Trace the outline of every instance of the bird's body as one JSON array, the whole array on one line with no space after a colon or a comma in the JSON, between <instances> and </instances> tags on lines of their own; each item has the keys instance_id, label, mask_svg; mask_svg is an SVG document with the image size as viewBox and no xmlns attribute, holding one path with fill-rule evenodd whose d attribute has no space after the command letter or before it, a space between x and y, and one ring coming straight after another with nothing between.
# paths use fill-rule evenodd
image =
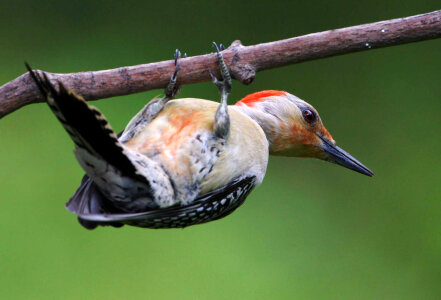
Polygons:
<instances>
[{"instance_id":1,"label":"bird's body","mask_svg":"<svg viewBox=\"0 0 441 300\"><path fill-rule=\"evenodd\" d=\"M176 85L176 74L179 68L178 64L163 98L152 100L131 120L118 138L102 114L60 83L57 91L46 76L29 71L53 111L75 143L75 156L86 173L80 186L67 205L68 209L78 215L80 222L87 228L93 228L99 225L121 226L125 224L153 228L183 227L215 220L226 216L242 204L251 190L264 179L269 154L304 157L314 157L336 163L370 176L372 172L337 146L329 133L324 127L316 110L306 102L284 91L270 90L250 94L232 106L227 106L227 96L232 82L221 54L217 48L223 81L213 80L220 90L222 96L221 103L207 100L191 98L172 100L179 89Z\"/></svg>"},{"instance_id":2,"label":"bird's body","mask_svg":"<svg viewBox=\"0 0 441 300\"><path fill-rule=\"evenodd\" d=\"M262 129L254 120L234 106L229 106L228 110L231 124L228 140L216 137L213 131L214 117L219 104L213 101L190 98L169 101L159 115L148 124L135 136L128 140L124 140L124 134L122 135L123 145L129 149L142 154L162 165L173 180L177 195L173 202L185 204L194 200L197 195L207 193L227 184L233 179L250 176L256 177L256 184L262 182L266 170L268 158L268 142Z\"/></svg>"},{"instance_id":3,"label":"bird's body","mask_svg":"<svg viewBox=\"0 0 441 300\"><path fill-rule=\"evenodd\" d=\"M69 210L76 212L81 211L82 225L90 226L87 220L114 222L113 216L108 218L98 214L103 212L110 213L115 210L114 206L123 213L118 214L118 220L132 225L157 228L182 227L215 219L230 213L244 201L246 196L255 186L261 183L265 174L268 161L268 142L264 132L257 122L241 111L240 106L228 106L231 126L227 139L215 135L214 128L214 117L219 104L213 101L192 98L169 100L159 114L149 122L131 121L119 138L118 145L126 156L130 157L133 165L138 166L138 172L147 179L151 192L142 189L141 196L135 199L133 189L144 186L143 181L125 176L116 171L108 160L96 159L96 155L90 155L90 151L84 150L84 143L77 146L75 153L78 160L88 175L67 206ZM168 219L169 215L178 215L175 210L192 206L197 205L203 218L184 221ZM144 212L158 211L165 212L168 207L173 213L167 215L167 223L156 218L154 223L150 218L146 221ZM201 204L207 206L208 212L213 212L211 216L201 209ZM112 205L105 204L106 199L113 199ZM88 108L101 118L97 110ZM103 127L109 130L108 123L102 123ZM229 197L228 206L223 206ZM132 197L124 198L119 194ZM184 219L188 216L181 214ZM215 209L221 209L218 213ZM87 105L84 101L82 106Z\"/></svg>"}]
</instances>

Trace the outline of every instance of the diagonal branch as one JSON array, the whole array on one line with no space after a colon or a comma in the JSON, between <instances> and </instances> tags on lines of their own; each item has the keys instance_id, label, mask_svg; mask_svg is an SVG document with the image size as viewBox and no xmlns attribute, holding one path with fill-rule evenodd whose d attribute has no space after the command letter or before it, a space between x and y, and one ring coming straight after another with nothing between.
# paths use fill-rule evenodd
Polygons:
<instances>
[{"instance_id":1,"label":"diagonal branch","mask_svg":"<svg viewBox=\"0 0 441 300\"><path fill-rule=\"evenodd\" d=\"M232 76L243 83L248 84L252 82L255 76L256 72L295 63L354 52L437 38L441 37L441 9L430 13L356 26L310 34L293 38L250 46L242 46L240 41L236 41L223 52L225 60L231 71ZM62 81L67 87L72 89L82 96L87 100L93 100L121 95L125 95L165 87L174 69L173 60L100 71L63 74L47 73L49 78L53 81ZM42 102L43 99L27 73L0 87L0 118L27 104ZM210 80L209 69L216 70L217 59L215 54L208 54L182 59L179 79L182 84L196 83Z\"/></svg>"}]
</instances>

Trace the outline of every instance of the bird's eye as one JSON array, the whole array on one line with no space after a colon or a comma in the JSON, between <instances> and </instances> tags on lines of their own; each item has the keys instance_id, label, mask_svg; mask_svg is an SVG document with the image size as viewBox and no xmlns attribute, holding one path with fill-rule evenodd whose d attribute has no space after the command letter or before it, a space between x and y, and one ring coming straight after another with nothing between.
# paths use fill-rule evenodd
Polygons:
<instances>
[{"instance_id":1,"label":"bird's eye","mask_svg":"<svg viewBox=\"0 0 441 300\"><path fill-rule=\"evenodd\" d=\"M315 116L314 112L310 111L312 110L307 109L302 112L303 114L303 116L306 122L311 123L312 123L316 120L316 116Z\"/></svg>"}]
</instances>

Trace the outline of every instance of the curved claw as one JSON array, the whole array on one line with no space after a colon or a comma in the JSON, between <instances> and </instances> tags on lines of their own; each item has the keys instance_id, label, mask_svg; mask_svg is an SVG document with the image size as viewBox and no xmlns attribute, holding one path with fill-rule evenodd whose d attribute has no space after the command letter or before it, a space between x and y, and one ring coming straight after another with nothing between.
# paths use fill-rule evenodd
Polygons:
<instances>
[{"instance_id":1,"label":"curved claw","mask_svg":"<svg viewBox=\"0 0 441 300\"><path fill-rule=\"evenodd\" d=\"M210 71L212 70L208 70L210 76L213 82L214 81L218 79L213 75L214 74Z\"/></svg>"},{"instance_id":2,"label":"curved claw","mask_svg":"<svg viewBox=\"0 0 441 300\"><path fill-rule=\"evenodd\" d=\"M181 61L180 63L180 61L181 53L178 48L177 50L176 48L174 56L174 63L176 67L175 68L174 72L171 77L172 82L173 81L176 81L177 74L180 68ZM186 56L186 52L184 55Z\"/></svg>"},{"instance_id":3,"label":"curved claw","mask_svg":"<svg viewBox=\"0 0 441 300\"><path fill-rule=\"evenodd\" d=\"M176 48L174 56L174 60L175 66L176 66L178 59L179 57L180 59L181 53L178 48L177 50Z\"/></svg>"},{"instance_id":4,"label":"curved claw","mask_svg":"<svg viewBox=\"0 0 441 300\"><path fill-rule=\"evenodd\" d=\"M182 62L178 61L173 74L171 77L172 80L176 80L178 71L179 71L181 63Z\"/></svg>"},{"instance_id":5,"label":"curved claw","mask_svg":"<svg viewBox=\"0 0 441 300\"><path fill-rule=\"evenodd\" d=\"M218 53L220 51L218 46L216 42L213 41L212 43Z\"/></svg>"},{"instance_id":6,"label":"curved claw","mask_svg":"<svg viewBox=\"0 0 441 300\"><path fill-rule=\"evenodd\" d=\"M211 71L212 70L208 70L208 71L213 83L219 88L222 86L222 82L217 79Z\"/></svg>"},{"instance_id":7,"label":"curved claw","mask_svg":"<svg viewBox=\"0 0 441 300\"><path fill-rule=\"evenodd\" d=\"M225 48L222 42L221 44L220 42L219 47L216 42L212 42L213 46L215 47L217 52L221 52L221 51L225 50Z\"/></svg>"}]
</instances>

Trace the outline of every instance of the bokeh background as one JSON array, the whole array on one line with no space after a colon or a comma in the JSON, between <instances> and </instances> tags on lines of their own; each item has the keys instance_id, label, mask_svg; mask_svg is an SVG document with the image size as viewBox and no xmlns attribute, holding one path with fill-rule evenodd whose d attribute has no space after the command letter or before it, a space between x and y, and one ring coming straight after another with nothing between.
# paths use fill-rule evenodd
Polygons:
<instances>
[{"instance_id":1,"label":"bokeh background","mask_svg":"<svg viewBox=\"0 0 441 300\"><path fill-rule=\"evenodd\" d=\"M6 299L441 299L441 117L441 40L428 41L313 61L259 73L251 87L234 82L231 103L249 93L264 89L280 89L289 91L308 101L318 109L325 124L339 144L374 171L376 176L369 178L332 164L314 160L271 157L265 182L251 194L244 205L228 218L180 230L150 230L126 227L121 229L105 228L87 231L78 224L75 217L64 209L64 205L77 187L83 173L72 154L73 144L46 105L36 104L23 108L0 120L0 298ZM34 67L53 72L72 72L112 68L170 59L177 46L191 56L213 51L211 41L229 44L237 38L248 45L331 29L428 12L440 8L439 0L425 1L212 1L59 1L4 1L0 2L0 84L5 83L24 73L25 59ZM94 102L106 115L116 131L122 130L128 121L147 101L162 91L150 92ZM181 95L218 100L218 91L209 83L184 86Z\"/></svg>"}]
</instances>

